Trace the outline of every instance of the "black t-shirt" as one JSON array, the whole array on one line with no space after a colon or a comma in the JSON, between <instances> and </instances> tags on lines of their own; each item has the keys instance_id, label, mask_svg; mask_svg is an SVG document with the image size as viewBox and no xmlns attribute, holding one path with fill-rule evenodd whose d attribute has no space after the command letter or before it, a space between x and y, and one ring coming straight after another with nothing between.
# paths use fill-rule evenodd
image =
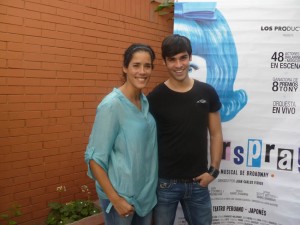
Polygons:
<instances>
[{"instance_id":1,"label":"black t-shirt","mask_svg":"<svg viewBox=\"0 0 300 225\"><path fill-rule=\"evenodd\" d=\"M207 171L207 157L208 117L208 113L217 111L222 107L218 96L214 88L208 84L195 80L192 89L183 93L174 91L170 89L163 83L157 86L148 96L150 107L150 111L156 120L157 125L158 139L159 177L171 179L174 178L192 178L202 173Z\"/></svg>"}]
</instances>

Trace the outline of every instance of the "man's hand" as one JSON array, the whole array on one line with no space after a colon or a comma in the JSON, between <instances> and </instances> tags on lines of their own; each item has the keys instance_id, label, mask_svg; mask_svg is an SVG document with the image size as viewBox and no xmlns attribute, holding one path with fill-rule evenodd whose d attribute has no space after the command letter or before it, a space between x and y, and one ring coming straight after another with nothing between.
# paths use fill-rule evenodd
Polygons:
<instances>
[{"instance_id":1,"label":"man's hand","mask_svg":"<svg viewBox=\"0 0 300 225\"><path fill-rule=\"evenodd\" d=\"M204 187L208 187L208 186L215 178L212 176L207 172L206 172L202 174L201 175L196 177L196 178L193 179L198 182L199 182L200 186Z\"/></svg>"}]
</instances>

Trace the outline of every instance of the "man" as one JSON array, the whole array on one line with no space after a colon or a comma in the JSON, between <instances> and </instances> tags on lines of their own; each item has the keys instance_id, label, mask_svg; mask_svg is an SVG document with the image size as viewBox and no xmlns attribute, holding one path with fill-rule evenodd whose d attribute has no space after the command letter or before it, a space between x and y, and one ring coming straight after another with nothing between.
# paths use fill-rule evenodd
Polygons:
<instances>
[{"instance_id":1,"label":"man","mask_svg":"<svg viewBox=\"0 0 300 225\"><path fill-rule=\"evenodd\" d=\"M218 176L220 163L222 155L223 141L219 111L221 104L218 96L213 87L208 84L190 78L188 74L192 54L192 50L190 40L183 36L175 34L167 37L163 40L161 49L164 62L169 73L169 77L167 81L158 85L148 96L150 107L150 111L156 120L158 135L159 180L157 192L158 203L154 210L154 225L173 225L175 218L177 207L179 202L181 203L184 215L187 222L191 225L210 225L212 220L211 202L208 187L209 184ZM210 164L208 170L208 145L207 141L209 132L210 148Z\"/></svg>"}]
</instances>

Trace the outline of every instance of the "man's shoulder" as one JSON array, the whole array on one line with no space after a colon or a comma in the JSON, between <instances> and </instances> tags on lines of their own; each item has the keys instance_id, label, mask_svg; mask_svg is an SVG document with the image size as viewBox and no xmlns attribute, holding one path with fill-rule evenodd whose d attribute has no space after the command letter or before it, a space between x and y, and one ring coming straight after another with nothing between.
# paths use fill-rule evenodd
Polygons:
<instances>
[{"instance_id":1,"label":"man's shoulder","mask_svg":"<svg viewBox=\"0 0 300 225\"><path fill-rule=\"evenodd\" d=\"M151 90L147 96L149 98L155 97L156 96L162 93L160 92L162 91L166 88L165 87L164 83L161 83L159 84L155 87L154 87L152 91Z\"/></svg>"},{"instance_id":2,"label":"man's shoulder","mask_svg":"<svg viewBox=\"0 0 300 225\"><path fill-rule=\"evenodd\" d=\"M204 89L215 90L215 88L211 85L207 83L197 80L194 80L194 86L195 88L199 88L203 90Z\"/></svg>"},{"instance_id":3,"label":"man's shoulder","mask_svg":"<svg viewBox=\"0 0 300 225\"><path fill-rule=\"evenodd\" d=\"M194 85L197 86L202 87L211 86L209 84L198 80L194 79Z\"/></svg>"}]
</instances>

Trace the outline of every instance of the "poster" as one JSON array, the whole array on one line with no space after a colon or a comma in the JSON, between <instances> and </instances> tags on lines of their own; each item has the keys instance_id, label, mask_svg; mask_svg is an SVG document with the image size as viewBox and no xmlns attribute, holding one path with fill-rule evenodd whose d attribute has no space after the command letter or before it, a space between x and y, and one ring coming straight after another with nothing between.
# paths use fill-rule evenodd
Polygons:
<instances>
[{"instance_id":1,"label":"poster","mask_svg":"<svg viewBox=\"0 0 300 225\"><path fill-rule=\"evenodd\" d=\"M194 1L190 0L175 2L174 27L174 33L179 33L188 37L192 40L193 54L189 76L211 84L217 90L223 105L221 112L224 143L223 156L219 177L209 187L211 195L213 208L213 224L268 225L300 225L300 92L298 87L300 75L300 0L246 0ZM180 207L175 221L177 225L186 225Z\"/></svg>"}]
</instances>

